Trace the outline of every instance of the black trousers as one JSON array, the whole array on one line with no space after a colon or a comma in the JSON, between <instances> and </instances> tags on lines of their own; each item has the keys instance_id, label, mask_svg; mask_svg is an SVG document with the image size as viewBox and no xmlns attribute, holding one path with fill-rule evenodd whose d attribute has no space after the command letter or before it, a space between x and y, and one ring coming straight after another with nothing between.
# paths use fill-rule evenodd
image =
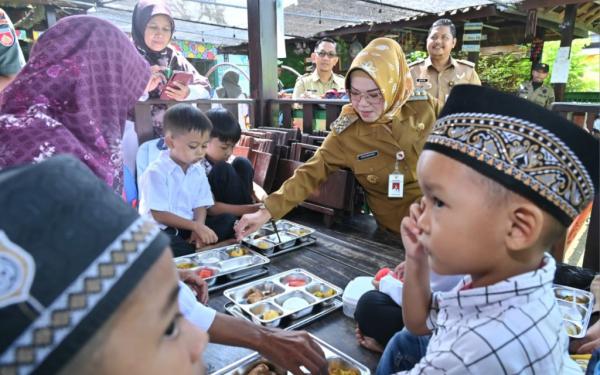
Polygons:
<instances>
[{"instance_id":1,"label":"black trousers","mask_svg":"<svg viewBox=\"0 0 600 375\"><path fill-rule=\"evenodd\" d=\"M190 237L191 232L186 230L180 230L172 227L168 227L162 230L166 234L170 237L171 241L170 245L174 255L174 257L177 257L193 253L196 251L195 245L191 244L187 242Z\"/></svg>"},{"instance_id":2,"label":"black trousers","mask_svg":"<svg viewBox=\"0 0 600 375\"><path fill-rule=\"evenodd\" d=\"M251 162L246 158L237 156L231 164L224 161L215 164L208 176L209 183L216 203L220 202L237 205L248 204L252 203L252 187L254 172Z\"/></svg>"},{"instance_id":3,"label":"black trousers","mask_svg":"<svg viewBox=\"0 0 600 375\"><path fill-rule=\"evenodd\" d=\"M251 204L252 200L254 170L248 158L236 157L231 164L224 161L215 164L208 176L209 183L214 197L215 202L219 202L236 205ZM238 217L231 214L222 214L220 215L208 215L206 219L206 225L212 229L217 235L220 241L235 237L233 226Z\"/></svg>"},{"instance_id":4,"label":"black trousers","mask_svg":"<svg viewBox=\"0 0 600 375\"><path fill-rule=\"evenodd\" d=\"M364 294L358 301L354 317L363 335L374 339L381 345L385 347L394 334L399 331L404 327L401 307L394 302L391 297L377 290L373 290Z\"/></svg>"}]
</instances>

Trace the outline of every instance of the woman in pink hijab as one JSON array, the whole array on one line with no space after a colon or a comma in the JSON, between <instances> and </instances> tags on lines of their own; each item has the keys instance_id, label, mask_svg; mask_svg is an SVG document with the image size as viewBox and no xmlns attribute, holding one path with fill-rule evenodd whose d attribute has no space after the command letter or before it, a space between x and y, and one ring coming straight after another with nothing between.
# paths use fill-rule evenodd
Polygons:
<instances>
[{"instance_id":1,"label":"woman in pink hijab","mask_svg":"<svg viewBox=\"0 0 600 375\"><path fill-rule=\"evenodd\" d=\"M122 171L121 140L125 122L136 101L142 96L149 82L151 73L147 62L137 51L125 34L109 22L91 16L74 16L62 19L42 35L31 52L29 61L13 82L4 90L0 98L0 170L14 165L39 162L53 155L68 153L75 155L120 195L122 188Z\"/></svg>"}]
</instances>

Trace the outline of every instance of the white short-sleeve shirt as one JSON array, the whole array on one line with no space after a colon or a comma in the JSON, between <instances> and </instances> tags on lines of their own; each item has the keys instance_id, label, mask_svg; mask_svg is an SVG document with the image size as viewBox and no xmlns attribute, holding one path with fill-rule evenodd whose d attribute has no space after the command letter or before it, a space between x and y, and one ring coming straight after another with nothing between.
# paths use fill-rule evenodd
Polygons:
<instances>
[{"instance_id":1,"label":"white short-sleeve shirt","mask_svg":"<svg viewBox=\"0 0 600 375\"><path fill-rule=\"evenodd\" d=\"M203 305L197 301L195 296L190 288L183 282L179 281L180 289L178 299L180 310L183 315L187 319L193 324L206 332L209 330L216 316L216 311L209 307Z\"/></svg>"},{"instance_id":2,"label":"white short-sleeve shirt","mask_svg":"<svg viewBox=\"0 0 600 375\"><path fill-rule=\"evenodd\" d=\"M160 152L160 156L149 165L140 178L140 204L139 211L141 215L152 219L151 210L168 212L189 220L193 220L193 209L203 207L211 207L214 203L212 194L205 170L199 162L190 166L186 173L169 157L169 150ZM159 223L161 229L167 227Z\"/></svg>"}]
</instances>

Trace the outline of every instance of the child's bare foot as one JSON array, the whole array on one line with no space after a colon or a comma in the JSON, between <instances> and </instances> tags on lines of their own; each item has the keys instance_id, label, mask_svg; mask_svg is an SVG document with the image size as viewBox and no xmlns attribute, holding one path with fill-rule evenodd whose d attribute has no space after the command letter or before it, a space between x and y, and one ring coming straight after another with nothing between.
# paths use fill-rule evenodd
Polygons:
<instances>
[{"instance_id":1,"label":"child's bare foot","mask_svg":"<svg viewBox=\"0 0 600 375\"><path fill-rule=\"evenodd\" d=\"M368 337L363 335L358 326L355 330L355 335L357 340L360 345L370 350L378 353L382 353L384 349L375 339Z\"/></svg>"}]
</instances>

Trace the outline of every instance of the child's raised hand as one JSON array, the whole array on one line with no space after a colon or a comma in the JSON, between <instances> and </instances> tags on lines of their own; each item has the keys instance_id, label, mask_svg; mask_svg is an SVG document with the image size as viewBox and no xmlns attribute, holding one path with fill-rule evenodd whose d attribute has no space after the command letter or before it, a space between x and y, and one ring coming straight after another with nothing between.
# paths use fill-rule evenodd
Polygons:
<instances>
[{"instance_id":1,"label":"child's raised hand","mask_svg":"<svg viewBox=\"0 0 600 375\"><path fill-rule=\"evenodd\" d=\"M423 212L424 204L422 199L419 203L413 203L410 207L410 212L409 216L404 218L401 223L401 233L402 239L406 252L406 256L418 259L426 258L426 254L423 249L417 237L421 234L421 230L416 223Z\"/></svg>"}]
</instances>

